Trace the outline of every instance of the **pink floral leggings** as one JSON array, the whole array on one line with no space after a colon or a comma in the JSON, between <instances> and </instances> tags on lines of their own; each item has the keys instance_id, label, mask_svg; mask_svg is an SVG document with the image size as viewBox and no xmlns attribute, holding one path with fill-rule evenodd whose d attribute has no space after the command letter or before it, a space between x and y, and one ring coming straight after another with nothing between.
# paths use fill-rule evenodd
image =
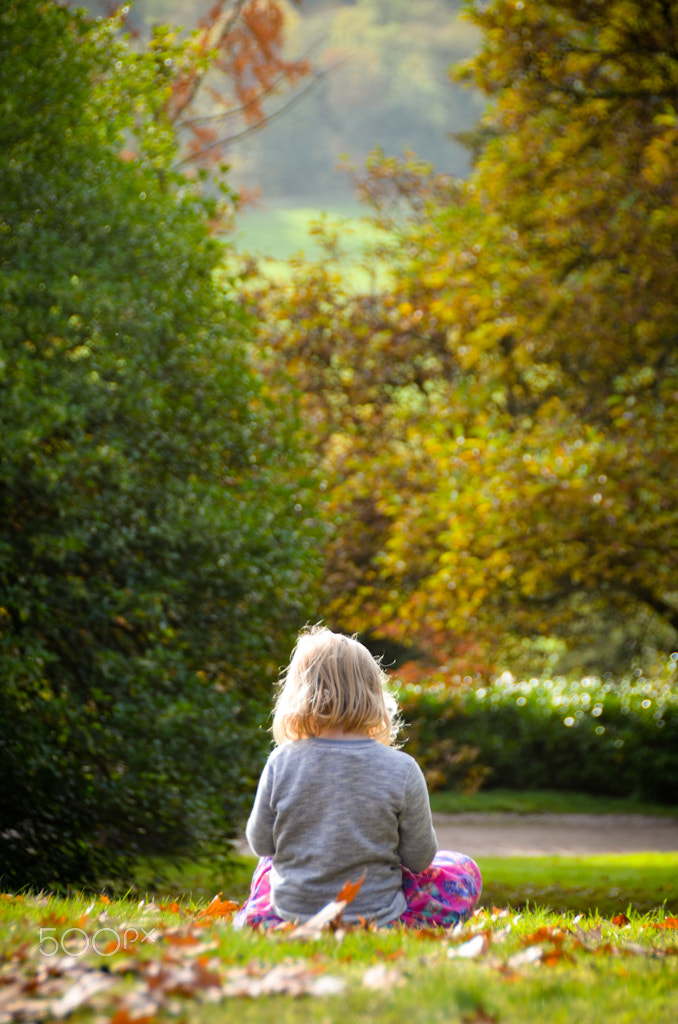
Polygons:
<instances>
[{"instance_id":1,"label":"pink floral leggings","mask_svg":"<svg viewBox=\"0 0 678 1024\"><path fill-rule=\"evenodd\" d=\"M415 874L404 868L402 885L407 905L401 917L390 923L416 928L425 927L450 927L468 918L476 907L482 890L482 878L477 864L470 858L462 854L448 851L438 851L431 865L421 873ZM232 918L233 926L272 927L283 922L271 907L270 873L272 865L272 857L260 858L253 876L249 898Z\"/></svg>"}]
</instances>

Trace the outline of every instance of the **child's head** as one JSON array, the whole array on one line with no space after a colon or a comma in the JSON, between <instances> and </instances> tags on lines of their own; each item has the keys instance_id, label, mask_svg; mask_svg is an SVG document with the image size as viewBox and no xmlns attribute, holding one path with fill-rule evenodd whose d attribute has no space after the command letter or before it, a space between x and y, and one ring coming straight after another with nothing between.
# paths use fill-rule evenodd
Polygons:
<instances>
[{"instance_id":1,"label":"child's head","mask_svg":"<svg viewBox=\"0 0 678 1024\"><path fill-rule=\"evenodd\" d=\"M345 732L361 732L388 745L395 737L398 727L396 701L387 689L388 677L366 647L353 638L335 633L325 627L313 626L300 634L276 701L273 722L273 734L277 744L318 735L328 730L339 728Z\"/></svg>"}]
</instances>

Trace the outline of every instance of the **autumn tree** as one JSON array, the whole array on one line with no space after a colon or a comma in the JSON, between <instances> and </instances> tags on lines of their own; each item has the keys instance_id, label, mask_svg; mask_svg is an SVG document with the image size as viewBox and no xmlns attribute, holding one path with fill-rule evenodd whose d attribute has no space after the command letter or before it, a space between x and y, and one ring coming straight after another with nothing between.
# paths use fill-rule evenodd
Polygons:
<instances>
[{"instance_id":1,"label":"autumn tree","mask_svg":"<svg viewBox=\"0 0 678 1024\"><path fill-rule=\"evenodd\" d=\"M170 169L178 147L165 111L164 50L131 53L116 41L116 25L97 24L46 0L12 0L0 10L0 305L0 775L0 860L4 886L92 881L119 870L138 855L200 853L207 843L223 850L245 811L267 741L261 728L270 700L269 687L297 629L308 617L314 570L314 535L293 418L274 408L248 357L251 327L242 313L220 246L208 232L216 206ZM131 141L137 157L124 158Z\"/></svg>"},{"instance_id":2,"label":"autumn tree","mask_svg":"<svg viewBox=\"0 0 678 1024\"><path fill-rule=\"evenodd\" d=\"M340 620L415 635L424 627L452 636L555 633L576 638L592 623L632 622L649 613L670 638L678 623L675 483L678 466L678 366L676 360L676 177L678 62L673 44L678 26L678 4L663 2L499 0L469 10L484 36L481 51L456 74L482 88L492 100L476 137L477 160L469 181L455 182L377 157L361 188L378 204L381 221L397 233L391 255L392 287L379 295L351 297L306 283L285 299L288 319L275 344L309 385L308 407L332 425L324 460L337 471L328 490L346 515L342 557L333 560L332 611ZM360 562L363 501L368 503L371 531ZM294 353L289 332L308 341ZM372 433L372 452L359 439Z\"/></svg>"},{"instance_id":3,"label":"autumn tree","mask_svg":"<svg viewBox=\"0 0 678 1024\"><path fill-rule=\"evenodd\" d=\"M108 17L110 26L119 25L122 45L129 45L133 53L147 47L156 57L163 94L162 115L172 125L179 144L173 165L193 174L198 169L215 172L213 183L219 184L225 158L229 157L233 144L294 108L333 68L317 69L306 55L290 59L285 53L287 13L281 0L217 0L198 18L190 5L178 6L175 16L180 22L155 27L148 42L144 39L143 22L137 9L118 0L92 0L86 5L93 16ZM303 0L292 0L298 6Z\"/></svg>"}]
</instances>

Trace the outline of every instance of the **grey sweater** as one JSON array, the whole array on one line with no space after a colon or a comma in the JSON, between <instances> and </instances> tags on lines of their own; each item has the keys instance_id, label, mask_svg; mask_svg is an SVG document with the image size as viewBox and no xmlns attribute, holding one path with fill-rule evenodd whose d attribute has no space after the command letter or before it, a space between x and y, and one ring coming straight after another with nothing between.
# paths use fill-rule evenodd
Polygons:
<instances>
[{"instance_id":1,"label":"grey sweater","mask_svg":"<svg viewBox=\"0 0 678 1024\"><path fill-rule=\"evenodd\" d=\"M253 809L246 830L248 842L257 855L274 857L271 874L272 906L284 919L304 921L333 899L346 881L356 881L366 872L361 890L343 915L348 922L362 916L381 925L400 916L406 908L402 885L401 865L416 873L428 868L437 849L426 784L419 766L409 755L371 740L342 740L311 738L286 744L272 751L260 779Z\"/></svg>"}]
</instances>

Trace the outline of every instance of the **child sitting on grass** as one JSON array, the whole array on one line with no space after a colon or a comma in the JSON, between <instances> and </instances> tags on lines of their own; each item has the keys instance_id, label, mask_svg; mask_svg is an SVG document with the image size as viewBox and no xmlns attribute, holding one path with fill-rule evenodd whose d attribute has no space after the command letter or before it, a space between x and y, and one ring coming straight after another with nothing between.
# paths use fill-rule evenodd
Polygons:
<instances>
[{"instance_id":1,"label":"child sitting on grass","mask_svg":"<svg viewBox=\"0 0 678 1024\"><path fill-rule=\"evenodd\" d=\"M387 689L387 676L366 648L356 640L317 626L301 632L277 698L272 730L277 746L264 766L246 833L248 842L260 859L253 877L249 898L233 919L235 925L271 926L286 921L306 921L336 897L345 882L364 878L361 888L344 914L344 921L372 920L378 927L398 923L408 926L448 927L470 916L477 903L483 882L476 862L461 854L437 850L426 783L418 764L407 754L391 746L398 729L396 701Z\"/></svg>"}]
</instances>

